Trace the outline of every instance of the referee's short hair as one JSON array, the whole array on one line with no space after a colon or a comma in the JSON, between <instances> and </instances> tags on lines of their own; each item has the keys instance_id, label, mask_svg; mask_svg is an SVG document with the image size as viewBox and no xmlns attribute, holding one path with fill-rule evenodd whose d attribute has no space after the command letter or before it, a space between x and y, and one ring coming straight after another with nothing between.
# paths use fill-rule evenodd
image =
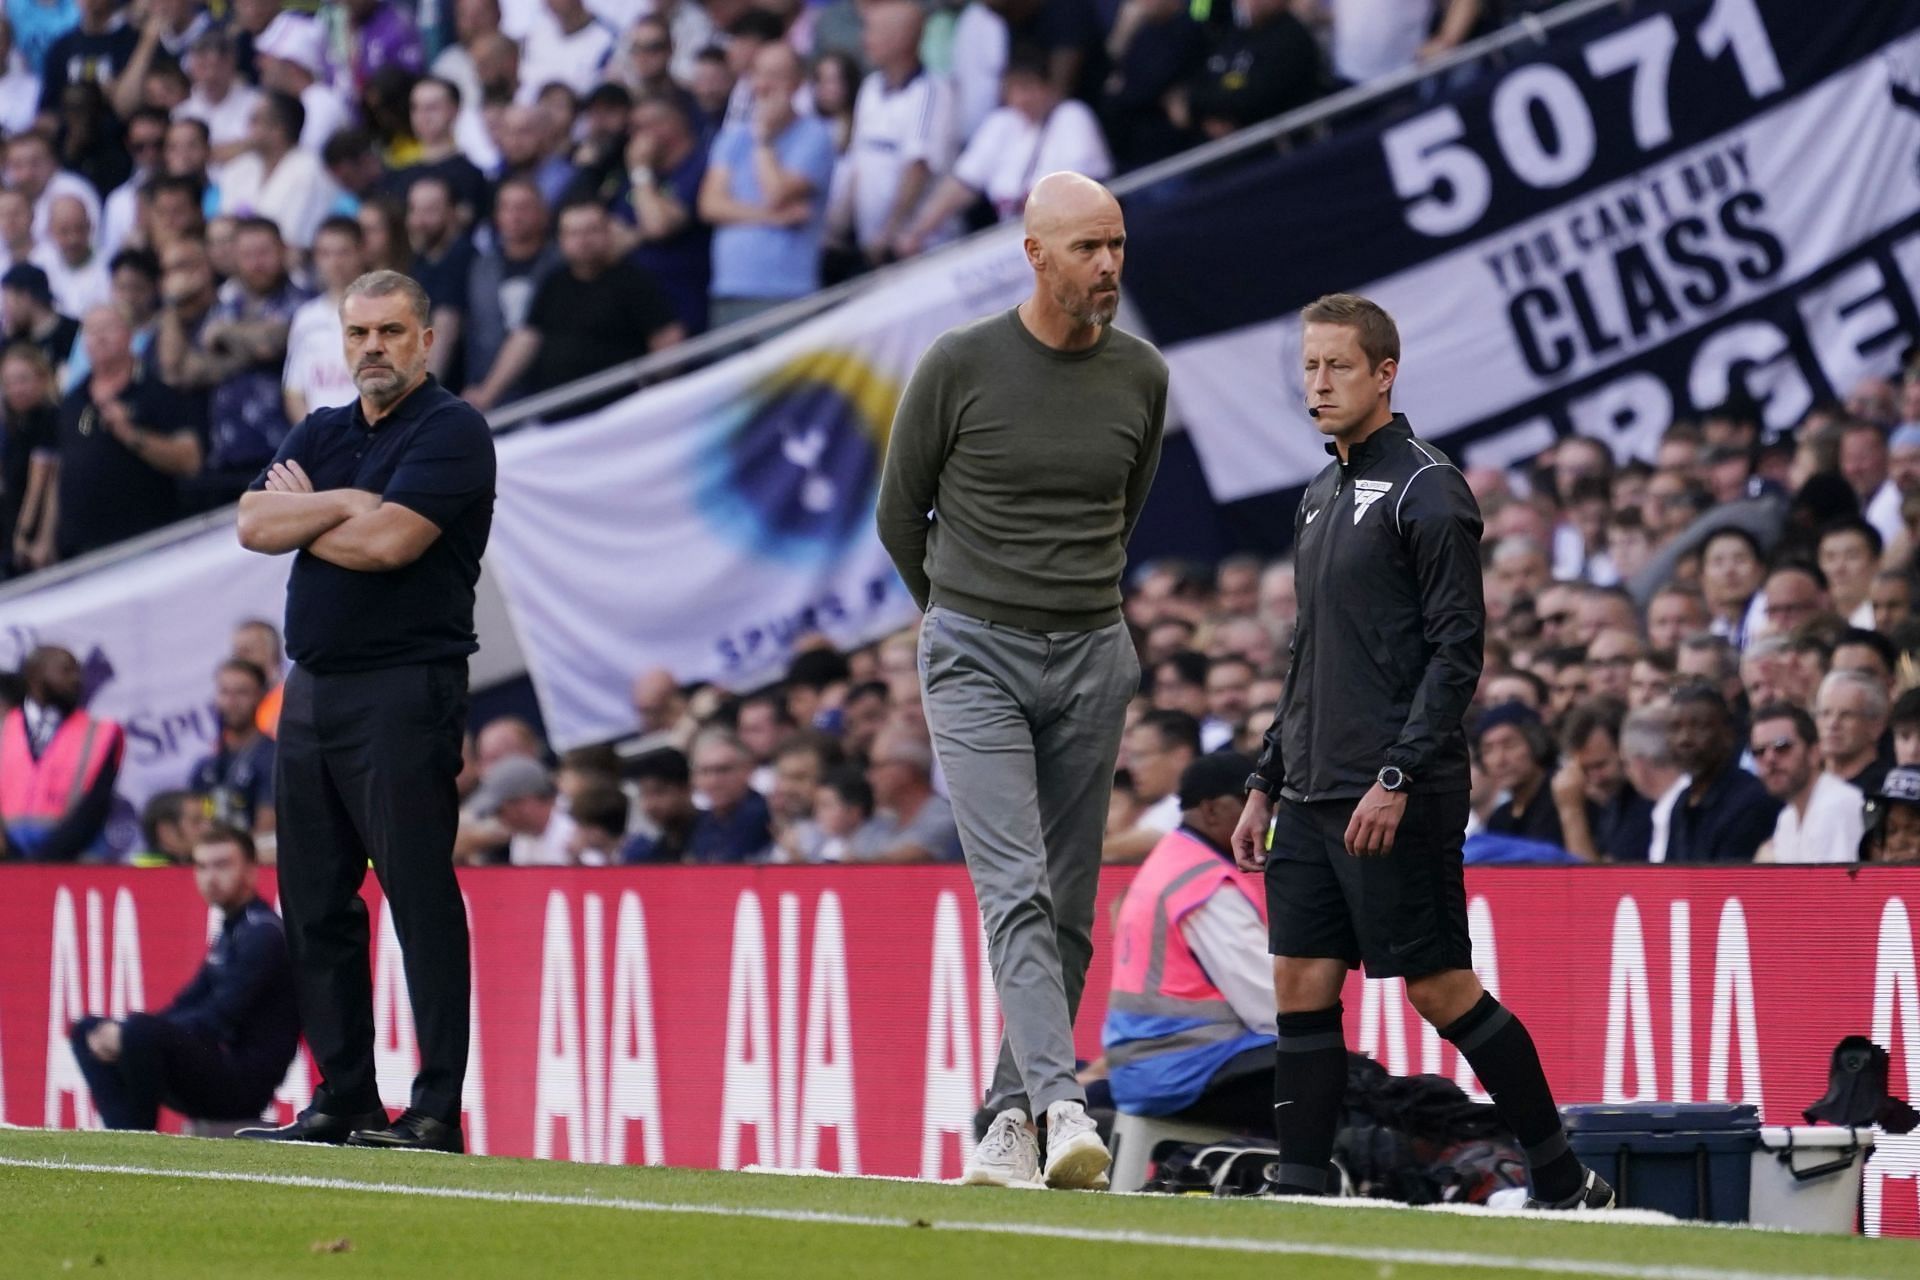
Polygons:
<instances>
[{"instance_id":1,"label":"referee's short hair","mask_svg":"<svg viewBox=\"0 0 1920 1280\"><path fill-rule=\"evenodd\" d=\"M1371 299L1348 293L1335 293L1320 297L1301 310L1302 325L1325 324L1351 327L1358 331L1360 346L1373 369L1386 359L1400 360L1400 341L1396 324L1386 311Z\"/></svg>"}]
</instances>

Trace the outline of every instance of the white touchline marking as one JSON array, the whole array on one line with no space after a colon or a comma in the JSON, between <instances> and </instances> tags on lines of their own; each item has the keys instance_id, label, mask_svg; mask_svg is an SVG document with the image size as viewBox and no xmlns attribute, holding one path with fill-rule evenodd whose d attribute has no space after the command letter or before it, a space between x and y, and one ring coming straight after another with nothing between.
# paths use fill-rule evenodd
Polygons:
<instances>
[{"instance_id":1,"label":"white touchline marking","mask_svg":"<svg viewBox=\"0 0 1920 1280\"><path fill-rule=\"evenodd\" d=\"M751 1206L727 1206L357 1181L349 1179L212 1170L184 1170L0 1156L0 1166L58 1172L142 1176L499 1203L591 1208L872 1228L915 1228L1139 1246L1209 1249L1236 1253L1320 1257L1394 1265L1508 1270L1556 1275L1577 1274L1608 1277L1612 1280L1855 1280L1847 1277L1680 1266L1649 1266L1569 1257L1545 1258L1448 1251L1375 1248L1253 1238L1201 1236L1030 1223L978 1221L940 1221Z\"/></svg>"}]
</instances>

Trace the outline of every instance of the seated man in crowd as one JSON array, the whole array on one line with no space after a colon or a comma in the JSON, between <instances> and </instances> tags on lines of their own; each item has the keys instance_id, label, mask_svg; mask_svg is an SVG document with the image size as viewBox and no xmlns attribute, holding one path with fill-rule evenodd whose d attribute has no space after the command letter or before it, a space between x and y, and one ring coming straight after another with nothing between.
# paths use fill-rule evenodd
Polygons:
<instances>
[{"instance_id":1,"label":"seated man in crowd","mask_svg":"<svg viewBox=\"0 0 1920 1280\"><path fill-rule=\"evenodd\" d=\"M1757 852L1756 861L1788 863L1847 862L1856 860L1863 832L1865 798L1859 789L1820 767L1820 750L1814 722L1804 709L1779 702L1757 709L1751 729L1750 749L1764 788L1781 806L1772 838Z\"/></svg>"},{"instance_id":2,"label":"seated man in crowd","mask_svg":"<svg viewBox=\"0 0 1920 1280\"><path fill-rule=\"evenodd\" d=\"M220 932L195 976L166 1007L155 1013L135 1012L116 1020L88 1016L73 1024L69 1039L105 1128L153 1130L162 1104L193 1119L238 1120L258 1117L270 1102L297 1050L300 1029L282 921L256 893L254 848L245 831L214 824L196 842L192 860L199 894L223 917Z\"/></svg>"},{"instance_id":3,"label":"seated man in crowd","mask_svg":"<svg viewBox=\"0 0 1920 1280\"><path fill-rule=\"evenodd\" d=\"M776 842L786 860L801 861L806 859L795 842L811 824L816 796L826 774L845 761L839 743L829 735L812 731L788 737L778 748L772 762L772 781L767 797L772 814Z\"/></svg>"},{"instance_id":4,"label":"seated man in crowd","mask_svg":"<svg viewBox=\"0 0 1920 1280\"><path fill-rule=\"evenodd\" d=\"M1887 728L1888 700L1884 687L1875 679L1857 672L1834 669L1821 681L1814 711L1826 771L1859 790L1864 795L1875 795L1892 762L1881 754L1881 742Z\"/></svg>"},{"instance_id":5,"label":"seated man in crowd","mask_svg":"<svg viewBox=\"0 0 1920 1280\"><path fill-rule=\"evenodd\" d=\"M494 818L510 834L509 861L516 866L550 866L571 864L574 821L558 802L557 786L551 773L539 760L517 755L500 761L490 770L469 807L478 818Z\"/></svg>"},{"instance_id":6,"label":"seated man in crowd","mask_svg":"<svg viewBox=\"0 0 1920 1280\"><path fill-rule=\"evenodd\" d=\"M621 847L618 860L624 864L647 863L678 863L687 861L692 835L701 815L693 800L690 766L686 755L669 745L648 750L632 761L625 772L638 788L642 813L658 835L634 835Z\"/></svg>"},{"instance_id":7,"label":"seated man in crowd","mask_svg":"<svg viewBox=\"0 0 1920 1280\"><path fill-rule=\"evenodd\" d=\"M1201 754L1200 725L1194 717L1181 711L1159 710L1147 712L1124 736L1125 758L1141 813L1130 831L1107 837L1102 853L1103 863L1126 865L1142 862L1163 836L1180 824L1178 782L1188 764Z\"/></svg>"},{"instance_id":8,"label":"seated man in crowd","mask_svg":"<svg viewBox=\"0 0 1920 1280\"><path fill-rule=\"evenodd\" d=\"M1157 843L1126 892L1114 929L1112 985L1102 1037L1113 1105L1120 1111L1263 1132L1271 1124L1276 1002L1267 951L1266 892L1260 876L1238 870L1228 846L1244 805L1244 784L1254 761L1237 753L1220 753L1193 760L1179 779L1180 825Z\"/></svg>"},{"instance_id":9,"label":"seated man in crowd","mask_svg":"<svg viewBox=\"0 0 1920 1280\"><path fill-rule=\"evenodd\" d=\"M867 773L877 811L874 818L855 840L854 859L865 861L903 863L935 861L956 863L961 857L960 839L950 803L931 789L933 751L926 738L898 726L883 731L875 743Z\"/></svg>"},{"instance_id":10,"label":"seated man in crowd","mask_svg":"<svg viewBox=\"0 0 1920 1280\"><path fill-rule=\"evenodd\" d=\"M567 812L573 824L566 852L571 863L586 866L607 866L617 863L621 847L627 839L626 831L629 819L629 800L618 786L594 781L582 787L572 798Z\"/></svg>"},{"instance_id":11,"label":"seated man in crowd","mask_svg":"<svg viewBox=\"0 0 1920 1280\"><path fill-rule=\"evenodd\" d=\"M698 863L735 863L761 860L772 848L771 813L766 800L751 788L752 756L735 735L723 729L707 729L694 740L691 778L708 803L700 814L687 841L687 860Z\"/></svg>"},{"instance_id":12,"label":"seated man in crowd","mask_svg":"<svg viewBox=\"0 0 1920 1280\"><path fill-rule=\"evenodd\" d=\"M1565 719L1561 732L1562 758L1550 784L1562 831L1562 847L1575 857L1588 861L1645 861L1652 838L1653 802L1631 786L1621 753L1625 704L1610 698L1599 698L1575 706Z\"/></svg>"},{"instance_id":13,"label":"seated man in crowd","mask_svg":"<svg viewBox=\"0 0 1920 1280\"><path fill-rule=\"evenodd\" d=\"M204 798L186 790L166 790L154 794L143 809L140 820L142 847L129 858L129 866L145 869L192 865L193 849L209 825Z\"/></svg>"},{"instance_id":14,"label":"seated man in crowd","mask_svg":"<svg viewBox=\"0 0 1920 1280\"><path fill-rule=\"evenodd\" d=\"M260 730L256 716L268 689L266 673L252 663L230 657L216 669L214 708L219 727L215 751L195 763L189 775L188 790L206 798L212 819L251 833L257 842L272 837L276 823L273 799L275 741Z\"/></svg>"},{"instance_id":15,"label":"seated man in crowd","mask_svg":"<svg viewBox=\"0 0 1920 1280\"><path fill-rule=\"evenodd\" d=\"M1672 692L1671 741L1674 760L1691 777L1687 788L1673 808L1665 855L1667 862L1706 862L1751 861L1775 828L1780 807L1759 780L1740 767L1732 713L1719 690L1702 680L1682 684Z\"/></svg>"},{"instance_id":16,"label":"seated man in crowd","mask_svg":"<svg viewBox=\"0 0 1920 1280\"><path fill-rule=\"evenodd\" d=\"M1519 703L1508 702L1484 712L1474 726L1471 745L1478 764L1500 791L1499 801L1485 823L1488 834L1522 838L1558 848L1565 848L1559 812L1549 781L1556 762L1553 737L1537 713Z\"/></svg>"},{"instance_id":17,"label":"seated man in crowd","mask_svg":"<svg viewBox=\"0 0 1920 1280\"><path fill-rule=\"evenodd\" d=\"M25 700L0 719L0 857L45 861L68 861L104 851L103 836L125 750L125 736L119 723L90 715L83 707L84 684L81 666L70 650L44 645L31 651L22 666Z\"/></svg>"},{"instance_id":18,"label":"seated man in crowd","mask_svg":"<svg viewBox=\"0 0 1920 1280\"><path fill-rule=\"evenodd\" d=\"M798 861L834 863L855 861L863 844L862 836L874 817L874 795L865 770L856 765L846 764L830 770L815 793L813 818L799 827L790 847Z\"/></svg>"}]
</instances>

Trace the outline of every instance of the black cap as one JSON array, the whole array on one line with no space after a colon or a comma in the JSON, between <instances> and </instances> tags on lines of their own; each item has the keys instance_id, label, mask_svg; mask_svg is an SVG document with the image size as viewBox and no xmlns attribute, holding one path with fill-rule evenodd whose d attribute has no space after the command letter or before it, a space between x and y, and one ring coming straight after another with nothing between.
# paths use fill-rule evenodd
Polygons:
<instances>
[{"instance_id":1,"label":"black cap","mask_svg":"<svg viewBox=\"0 0 1920 1280\"><path fill-rule=\"evenodd\" d=\"M1889 770L1879 790L1877 799L1887 802L1920 805L1920 768L1909 766L1901 766Z\"/></svg>"},{"instance_id":2,"label":"black cap","mask_svg":"<svg viewBox=\"0 0 1920 1280\"><path fill-rule=\"evenodd\" d=\"M28 295L44 306L51 306L53 301L49 278L43 269L30 263L16 263L0 277L0 288L12 289Z\"/></svg>"},{"instance_id":3,"label":"black cap","mask_svg":"<svg viewBox=\"0 0 1920 1280\"><path fill-rule=\"evenodd\" d=\"M1183 810L1194 809L1209 800L1225 796L1239 797L1243 795L1246 780L1253 771L1255 763L1245 755L1235 752L1220 752L1197 757L1182 772L1178 788L1179 804Z\"/></svg>"}]
</instances>

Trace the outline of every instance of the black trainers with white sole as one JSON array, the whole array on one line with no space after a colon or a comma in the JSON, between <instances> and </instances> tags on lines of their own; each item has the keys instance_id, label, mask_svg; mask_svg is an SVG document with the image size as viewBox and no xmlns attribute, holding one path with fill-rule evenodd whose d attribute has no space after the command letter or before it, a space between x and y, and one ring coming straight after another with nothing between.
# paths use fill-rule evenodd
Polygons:
<instances>
[{"instance_id":1,"label":"black trainers with white sole","mask_svg":"<svg viewBox=\"0 0 1920 1280\"><path fill-rule=\"evenodd\" d=\"M1610 1184L1591 1169L1586 1169L1581 1186L1572 1196L1560 1201L1547 1201L1529 1198L1524 1205L1527 1209L1568 1212L1609 1210L1616 1207L1616 1194Z\"/></svg>"}]
</instances>

